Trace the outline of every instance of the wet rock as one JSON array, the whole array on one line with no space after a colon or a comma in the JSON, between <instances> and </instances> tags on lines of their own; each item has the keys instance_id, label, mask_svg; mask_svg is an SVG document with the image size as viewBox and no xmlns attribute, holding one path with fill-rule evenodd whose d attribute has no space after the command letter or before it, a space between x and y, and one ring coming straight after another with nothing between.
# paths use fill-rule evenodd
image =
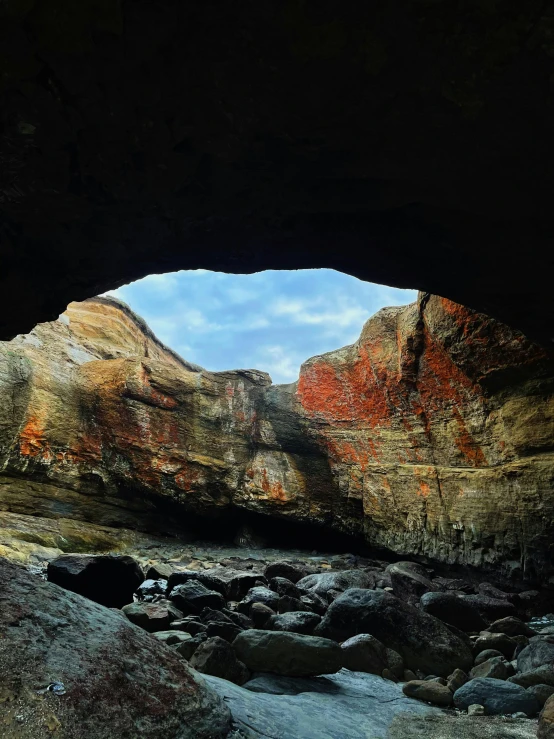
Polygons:
<instances>
[{"instance_id":1,"label":"wet rock","mask_svg":"<svg viewBox=\"0 0 554 739\"><path fill-rule=\"evenodd\" d=\"M321 622L321 616L312 612L300 612L290 612L279 615L270 616L264 624L265 629L273 631L284 631L309 635L313 635L314 628Z\"/></svg>"},{"instance_id":2,"label":"wet rock","mask_svg":"<svg viewBox=\"0 0 554 739\"><path fill-rule=\"evenodd\" d=\"M405 603L387 592L352 589L347 591L331 604L321 623L316 630L316 634L341 641L359 633L371 634L388 646L399 652L403 658L407 667L414 670L421 669L428 673L447 676L457 667L466 670L470 668L473 661L470 650L464 642L456 636L439 620Z\"/></svg>"},{"instance_id":3,"label":"wet rock","mask_svg":"<svg viewBox=\"0 0 554 739\"><path fill-rule=\"evenodd\" d=\"M491 624L488 630L494 633L503 633L511 637L520 636L530 637L534 636L538 633L526 624L521 619L514 617L507 617L498 620Z\"/></svg>"},{"instance_id":4,"label":"wet rock","mask_svg":"<svg viewBox=\"0 0 554 739\"><path fill-rule=\"evenodd\" d=\"M252 604L259 603L264 605L272 609L272 611L277 611L279 600L279 595L265 587L258 586L250 589L242 601L237 606L238 611L246 615L250 615Z\"/></svg>"},{"instance_id":5,"label":"wet rock","mask_svg":"<svg viewBox=\"0 0 554 739\"><path fill-rule=\"evenodd\" d=\"M545 684L554 686L554 664L548 663L536 668L523 672L519 672L515 675L508 678L509 681L524 687L528 687L539 684Z\"/></svg>"},{"instance_id":6,"label":"wet rock","mask_svg":"<svg viewBox=\"0 0 554 739\"><path fill-rule=\"evenodd\" d=\"M233 645L236 655L250 670L260 672L271 672L282 675L293 676L307 676L334 673L342 668L342 652L340 646L331 640L287 632L248 630L238 635Z\"/></svg>"},{"instance_id":7,"label":"wet rock","mask_svg":"<svg viewBox=\"0 0 554 739\"><path fill-rule=\"evenodd\" d=\"M245 665L237 659L233 647L225 640L216 636L206 640L197 647L190 659L190 663L192 667L202 673L211 675L225 679L240 686L249 680L250 674Z\"/></svg>"},{"instance_id":8,"label":"wet rock","mask_svg":"<svg viewBox=\"0 0 554 739\"><path fill-rule=\"evenodd\" d=\"M518 601L518 595L513 593L506 593L490 583L485 582L478 585L478 593L489 598L496 600L503 600L514 603Z\"/></svg>"},{"instance_id":9,"label":"wet rock","mask_svg":"<svg viewBox=\"0 0 554 739\"><path fill-rule=\"evenodd\" d=\"M126 617L133 623L149 632L166 631L172 622L181 619L183 615L171 602L164 601L156 603L134 603L124 606L122 610Z\"/></svg>"},{"instance_id":10,"label":"wet rock","mask_svg":"<svg viewBox=\"0 0 554 739\"><path fill-rule=\"evenodd\" d=\"M387 568L387 572L391 579L394 594L398 597L407 601L415 605L424 593L434 592L440 588L430 580L427 575L422 573L423 568L418 567L414 567L413 563L407 562L400 562L392 565Z\"/></svg>"},{"instance_id":11,"label":"wet rock","mask_svg":"<svg viewBox=\"0 0 554 739\"><path fill-rule=\"evenodd\" d=\"M217 609L221 609L225 606L225 602L222 596L218 592L208 589L201 583L195 580L191 580L183 584L175 587L169 592L169 598L183 613L187 615L200 613L205 607Z\"/></svg>"},{"instance_id":12,"label":"wet rock","mask_svg":"<svg viewBox=\"0 0 554 739\"><path fill-rule=\"evenodd\" d=\"M474 595L465 595L464 599L466 603L474 607L487 622L490 623L502 618L516 615L516 609L513 603L503 600L496 599L480 594Z\"/></svg>"},{"instance_id":13,"label":"wet rock","mask_svg":"<svg viewBox=\"0 0 554 739\"><path fill-rule=\"evenodd\" d=\"M58 721L54 735L59 739L113 739L117 737L135 737L139 726L141 739L158 739L162 736L186 739L219 739L227 736L230 726L228 710L214 692L169 649L147 633L130 623L121 612L108 609L30 574L4 560L0 560L0 684L0 695L8 698L1 708L3 735L27 739L50 736L44 717L53 713ZM62 697L48 692L38 700L35 691L54 681L62 681L67 691ZM20 723L16 716L24 716Z\"/></svg>"},{"instance_id":14,"label":"wet rock","mask_svg":"<svg viewBox=\"0 0 554 739\"><path fill-rule=\"evenodd\" d=\"M264 570L264 574L268 581L274 578L279 577L287 579L295 584L308 575L307 568L303 565L291 563L284 561L269 564Z\"/></svg>"},{"instance_id":15,"label":"wet rock","mask_svg":"<svg viewBox=\"0 0 554 739\"><path fill-rule=\"evenodd\" d=\"M474 665L477 666L490 659L496 657L504 657L503 653L498 650L494 649L485 649L477 654L474 661Z\"/></svg>"},{"instance_id":16,"label":"wet rock","mask_svg":"<svg viewBox=\"0 0 554 739\"><path fill-rule=\"evenodd\" d=\"M299 599L288 596L281 596L278 602L277 609L278 613L283 614L290 612L301 611L305 611L306 607L305 603Z\"/></svg>"},{"instance_id":17,"label":"wet rock","mask_svg":"<svg viewBox=\"0 0 554 739\"><path fill-rule=\"evenodd\" d=\"M415 680L404 684L402 689L405 696L420 700L425 701L437 706L446 707L451 706L453 699L453 695L449 688L440 684L435 681L423 681Z\"/></svg>"},{"instance_id":18,"label":"wet rock","mask_svg":"<svg viewBox=\"0 0 554 739\"><path fill-rule=\"evenodd\" d=\"M144 576L140 567L134 559L128 556L116 555L65 554L58 557L49 563L47 569L47 577L49 581L107 607L119 608L133 602L133 594L144 580Z\"/></svg>"},{"instance_id":19,"label":"wet rock","mask_svg":"<svg viewBox=\"0 0 554 739\"><path fill-rule=\"evenodd\" d=\"M470 632L481 631L488 625L479 612L475 605L467 601L466 597L463 595L445 592L429 592L422 595L420 602L421 609L425 612L465 632Z\"/></svg>"},{"instance_id":20,"label":"wet rock","mask_svg":"<svg viewBox=\"0 0 554 739\"><path fill-rule=\"evenodd\" d=\"M289 580L281 577L275 577L270 580L269 585L270 589L281 596L288 596L292 598L299 599L303 593L300 589Z\"/></svg>"},{"instance_id":21,"label":"wet rock","mask_svg":"<svg viewBox=\"0 0 554 739\"><path fill-rule=\"evenodd\" d=\"M550 697L546 702L540 714L537 736L538 739L554 739L554 697Z\"/></svg>"},{"instance_id":22,"label":"wet rock","mask_svg":"<svg viewBox=\"0 0 554 739\"><path fill-rule=\"evenodd\" d=\"M258 583L264 586L268 584L265 577L257 572L237 570L229 567L216 567L208 570L203 573L206 579L204 583L207 587L210 587L210 582L220 584L221 588L212 588L220 591L229 600L239 600L243 598L249 590Z\"/></svg>"},{"instance_id":23,"label":"wet rock","mask_svg":"<svg viewBox=\"0 0 554 739\"><path fill-rule=\"evenodd\" d=\"M508 664L503 656L499 657L493 657L476 666L470 671L469 676L471 679L478 678L494 678L500 680L506 680L513 672L513 668Z\"/></svg>"},{"instance_id":24,"label":"wet rock","mask_svg":"<svg viewBox=\"0 0 554 739\"><path fill-rule=\"evenodd\" d=\"M397 680L402 680L404 673L404 661L402 656L395 650L388 647L386 649L386 654L387 668Z\"/></svg>"},{"instance_id":25,"label":"wet rock","mask_svg":"<svg viewBox=\"0 0 554 739\"><path fill-rule=\"evenodd\" d=\"M160 597L165 596L167 588L167 580L163 579L154 580L152 579L146 579L138 588L135 594L140 601L152 602L155 597Z\"/></svg>"},{"instance_id":26,"label":"wet rock","mask_svg":"<svg viewBox=\"0 0 554 739\"><path fill-rule=\"evenodd\" d=\"M466 709L473 704L479 704L484 706L486 715L512 714L521 711L531 718L538 713L538 704L536 698L521 687L505 681L488 678L474 678L457 690L454 696L454 703L457 708Z\"/></svg>"},{"instance_id":27,"label":"wet rock","mask_svg":"<svg viewBox=\"0 0 554 739\"><path fill-rule=\"evenodd\" d=\"M361 570L346 570L337 572L328 572L309 575L297 582L297 587L303 591L308 591L313 594L325 597L328 591L333 590L343 592L350 588L370 588L374 587L375 577Z\"/></svg>"},{"instance_id":28,"label":"wet rock","mask_svg":"<svg viewBox=\"0 0 554 739\"><path fill-rule=\"evenodd\" d=\"M550 665L554 664L554 642L547 641L547 639L542 639L534 640L520 652L517 658L517 664L519 672L527 672L544 665Z\"/></svg>"},{"instance_id":29,"label":"wet rock","mask_svg":"<svg viewBox=\"0 0 554 739\"><path fill-rule=\"evenodd\" d=\"M199 583L207 589L216 592L225 598L227 595L227 583L219 577L210 574L210 570L206 571L188 570L173 572L169 578L166 592L171 593L177 587L188 583L195 582Z\"/></svg>"},{"instance_id":30,"label":"wet rock","mask_svg":"<svg viewBox=\"0 0 554 739\"><path fill-rule=\"evenodd\" d=\"M250 618L244 614L232 610L225 608L221 611L238 626L244 629L253 628L253 624Z\"/></svg>"},{"instance_id":31,"label":"wet rock","mask_svg":"<svg viewBox=\"0 0 554 739\"><path fill-rule=\"evenodd\" d=\"M474 654L477 655L482 651L491 649L499 651L507 660L511 660L513 658L517 643L513 638L501 633L497 634L489 632L482 632L474 644Z\"/></svg>"},{"instance_id":32,"label":"wet rock","mask_svg":"<svg viewBox=\"0 0 554 739\"><path fill-rule=\"evenodd\" d=\"M378 640L374 637L368 634L359 634L348 639L341 644L341 648L343 656L343 666L348 669L354 671L366 672L377 675L381 675L384 669L389 667L386 647Z\"/></svg>"},{"instance_id":33,"label":"wet rock","mask_svg":"<svg viewBox=\"0 0 554 739\"><path fill-rule=\"evenodd\" d=\"M554 694L554 685L538 684L529 686L526 690L536 698L540 708L542 709L545 704L550 697Z\"/></svg>"},{"instance_id":34,"label":"wet rock","mask_svg":"<svg viewBox=\"0 0 554 739\"><path fill-rule=\"evenodd\" d=\"M217 690L231 709L236 727L249 739L266 739L270 737L277 739L383 739L389 736L389 728L397 715L401 718L402 724L409 727L416 716L440 715L440 710L404 696L400 686L369 673L355 673L344 670L335 674L312 678L293 678L274 675L259 675L241 688L216 678L206 677L209 684ZM424 739L436 738L428 733Z\"/></svg>"},{"instance_id":35,"label":"wet rock","mask_svg":"<svg viewBox=\"0 0 554 739\"><path fill-rule=\"evenodd\" d=\"M250 612L250 617L255 629L265 628L265 625L270 617L276 615L273 609L263 603L256 602L251 605Z\"/></svg>"}]
</instances>

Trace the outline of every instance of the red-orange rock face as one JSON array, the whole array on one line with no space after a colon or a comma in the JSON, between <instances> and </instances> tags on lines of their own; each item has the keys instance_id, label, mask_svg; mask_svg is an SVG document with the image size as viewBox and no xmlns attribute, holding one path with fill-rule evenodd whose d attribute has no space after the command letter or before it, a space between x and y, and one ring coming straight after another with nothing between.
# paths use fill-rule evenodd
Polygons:
<instances>
[{"instance_id":1,"label":"red-orange rock face","mask_svg":"<svg viewBox=\"0 0 554 739\"><path fill-rule=\"evenodd\" d=\"M546 578L550 571L554 509L554 416L552 386L554 367L541 349L502 324L439 297L423 296L416 305L384 309L366 323L358 343L305 362L298 383L273 387L268 376L255 370L212 373L183 361L160 343L141 320L116 301L101 299L72 304L58 321L38 326L31 334L0 345L0 466L0 510L90 521L96 524L148 528L165 516L163 502L175 502L173 517L185 523L188 511L210 513L230 506L330 525L342 531L363 534L370 543L406 554L422 554L445 561L485 566L501 564L506 571Z\"/></svg>"}]
</instances>

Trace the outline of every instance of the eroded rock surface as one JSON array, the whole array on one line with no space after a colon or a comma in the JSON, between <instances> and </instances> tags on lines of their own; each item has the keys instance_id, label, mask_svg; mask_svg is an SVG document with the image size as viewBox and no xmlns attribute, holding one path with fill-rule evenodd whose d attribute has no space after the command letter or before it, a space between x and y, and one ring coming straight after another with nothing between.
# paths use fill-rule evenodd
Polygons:
<instances>
[{"instance_id":1,"label":"eroded rock surface","mask_svg":"<svg viewBox=\"0 0 554 739\"><path fill-rule=\"evenodd\" d=\"M367 322L356 344L306 361L296 384L272 386L268 375L254 370L212 373L186 362L162 345L128 308L105 297L71 305L58 321L40 325L30 334L0 345L0 449L0 509L11 515L33 514L63 522L82 519L95 526L153 528L186 523L188 513L216 514L233 507L294 520L332 526L344 532L363 535L369 543L405 554L427 555L443 561L501 568L504 574L547 580L552 573L554 440L552 383L554 370L543 350L503 324L437 296L422 295L416 304L382 310Z\"/></svg>"},{"instance_id":2,"label":"eroded rock surface","mask_svg":"<svg viewBox=\"0 0 554 739\"><path fill-rule=\"evenodd\" d=\"M123 614L99 605L30 574L20 567L0 558L0 696L2 731L4 736L22 739L38 739L55 736L61 739L110 739L114 737L139 736L150 739L173 737L181 739L221 739L227 735L230 725L228 710L201 677L155 638L130 623ZM64 692L59 695L53 692L36 693L56 682L62 683Z\"/></svg>"}]
</instances>

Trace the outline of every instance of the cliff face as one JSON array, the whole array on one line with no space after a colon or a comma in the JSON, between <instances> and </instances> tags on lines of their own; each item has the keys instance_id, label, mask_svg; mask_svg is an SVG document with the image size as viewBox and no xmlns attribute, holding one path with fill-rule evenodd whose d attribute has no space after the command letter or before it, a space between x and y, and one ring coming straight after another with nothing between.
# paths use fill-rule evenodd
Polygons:
<instances>
[{"instance_id":1,"label":"cliff face","mask_svg":"<svg viewBox=\"0 0 554 739\"><path fill-rule=\"evenodd\" d=\"M188 513L216 513L232 506L292 519L327 524L339 530L363 535L368 542L400 553L425 555L448 562L502 566L505 572L547 579L551 573L554 509L554 368L541 349L500 323L441 298L425 295L414 305L382 310L367 322L356 344L305 362L298 383L273 387L267 374L255 370L211 373L188 363L163 346L130 310L113 300L101 298L71 305L58 321L38 326L31 334L0 345L0 509L5 515L32 514L60 520L84 520L100 526L148 528L186 523Z\"/></svg>"}]
</instances>

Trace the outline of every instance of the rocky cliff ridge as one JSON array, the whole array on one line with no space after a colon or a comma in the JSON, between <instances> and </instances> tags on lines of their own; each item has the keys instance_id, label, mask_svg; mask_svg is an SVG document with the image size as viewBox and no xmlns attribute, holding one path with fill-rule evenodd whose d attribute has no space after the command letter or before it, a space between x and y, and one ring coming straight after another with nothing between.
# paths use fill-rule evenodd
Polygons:
<instances>
[{"instance_id":1,"label":"rocky cliff ridge","mask_svg":"<svg viewBox=\"0 0 554 739\"><path fill-rule=\"evenodd\" d=\"M19 515L41 516L66 531L85 520L95 527L168 528L198 513L205 515L239 509L327 526L364 537L368 543L403 554L427 556L444 562L499 567L506 573L546 582L551 577L554 509L553 394L554 367L544 351L513 329L443 298L424 294L412 305L381 310L367 322L357 343L305 362L298 383L273 386L268 375L253 369L211 373L182 359L158 341L142 320L120 302L103 297L72 304L60 318L0 346L0 526L9 529Z\"/></svg>"}]
</instances>

